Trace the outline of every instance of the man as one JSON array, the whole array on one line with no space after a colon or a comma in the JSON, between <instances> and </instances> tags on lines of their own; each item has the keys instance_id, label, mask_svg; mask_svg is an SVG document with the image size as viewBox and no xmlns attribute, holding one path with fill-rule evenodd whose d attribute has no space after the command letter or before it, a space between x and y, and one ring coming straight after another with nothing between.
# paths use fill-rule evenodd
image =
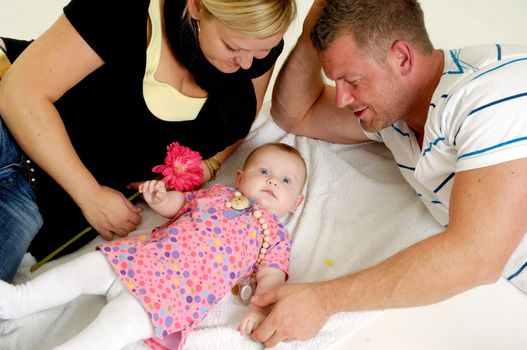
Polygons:
<instances>
[{"instance_id":1,"label":"man","mask_svg":"<svg viewBox=\"0 0 527 350\"><path fill-rule=\"evenodd\" d=\"M316 0L305 20L301 37L278 77L273 94L272 116L281 127L293 133L340 143L356 143L373 139L384 143L392 152L401 172L414 188L434 217L445 227L444 231L407 248L383 262L365 270L325 282L283 286L254 298L253 303L260 306L276 304L264 322L252 334L252 338L270 347L283 340L309 338L315 335L331 315L340 312L416 306L435 303L482 284L493 283L502 275L527 292L527 241L524 237L527 223L527 47L491 45L444 51L434 49L427 35L420 5L413 0ZM335 86L324 85L320 73L320 66Z\"/></svg>"}]
</instances>

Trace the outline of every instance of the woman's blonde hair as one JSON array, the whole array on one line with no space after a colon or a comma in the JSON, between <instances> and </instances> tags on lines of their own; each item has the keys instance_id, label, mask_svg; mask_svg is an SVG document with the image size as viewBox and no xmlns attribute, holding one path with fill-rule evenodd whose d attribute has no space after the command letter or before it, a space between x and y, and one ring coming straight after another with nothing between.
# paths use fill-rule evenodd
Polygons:
<instances>
[{"instance_id":1,"label":"woman's blonde hair","mask_svg":"<svg viewBox=\"0 0 527 350\"><path fill-rule=\"evenodd\" d=\"M216 19L230 29L253 37L266 37L271 36L286 30L296 15L296 7L295 0L197 0L200 4L200 10L203 16L210 16ZM188 10L184 12L188 15Z\"/></svg>"}]
</instances>

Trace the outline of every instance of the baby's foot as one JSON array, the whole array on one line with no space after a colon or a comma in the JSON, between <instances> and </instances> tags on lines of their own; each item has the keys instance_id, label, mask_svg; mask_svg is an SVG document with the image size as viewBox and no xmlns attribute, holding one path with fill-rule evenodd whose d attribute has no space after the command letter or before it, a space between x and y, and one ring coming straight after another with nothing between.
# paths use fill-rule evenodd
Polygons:
<instances>
[{"instance_id":1,"label":"baby's foot","mask_svg":"<svg viewBox=\"0 0 527 350\"><path fill-rule=\"evenodd\" d=\"M20 312L19 308L16 301L16 294L21 290L17 290L16 286L15 286L4 281L0 280L0 319L6 320L19 318L23 316Z\"/></svg>"}]
</instances>

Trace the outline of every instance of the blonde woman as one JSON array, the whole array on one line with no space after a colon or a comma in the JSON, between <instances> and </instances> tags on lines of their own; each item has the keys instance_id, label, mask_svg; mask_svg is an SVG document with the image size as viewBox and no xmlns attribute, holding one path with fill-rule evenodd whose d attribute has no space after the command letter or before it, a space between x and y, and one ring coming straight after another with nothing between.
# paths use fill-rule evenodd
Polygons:
<instances>
[{"instance_id":1,"label":"blonde woman","mask_svg":"<svg viewBox=\"0 0 527 350\"><path fill-rule=\"evenodd\" d=\"M129 203L123 194L128 184L150 178L152 166L161 162L168 144L175 141L201 153L204 160L204 182L215 176L221 164L244 138L260 108L276 60L283 48L283 34L295 16L294 0L140 0L129 2L101 0L72 0L55 23L33 43L2 38L0 56L12 64L0 81L0 186L5 186L11 195L0 198L0 262L0 278L10 280L31 240L30 251L38 260L90 224L104 239L111 240L115 236L125 236L140 223L140 209ZM139 148L144 157L136 156Z\"/></svg>"}]
</instances>

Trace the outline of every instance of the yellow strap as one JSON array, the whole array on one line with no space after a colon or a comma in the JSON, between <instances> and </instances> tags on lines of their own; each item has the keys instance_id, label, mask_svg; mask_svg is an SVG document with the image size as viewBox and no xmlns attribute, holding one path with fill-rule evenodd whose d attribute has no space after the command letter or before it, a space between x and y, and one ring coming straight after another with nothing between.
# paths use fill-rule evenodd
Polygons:
<instances>
[{"instance_id":1,"label":"yellow strap","mask_svg":"<svg viewBox=\"0 0 527 350\"><path fill-rule=\"evenodd\" d=\"M5 53L4 54L3 50L0 50L0 79L2 78L7 71L11 64Z\"/></svg>"}]
</instances>

